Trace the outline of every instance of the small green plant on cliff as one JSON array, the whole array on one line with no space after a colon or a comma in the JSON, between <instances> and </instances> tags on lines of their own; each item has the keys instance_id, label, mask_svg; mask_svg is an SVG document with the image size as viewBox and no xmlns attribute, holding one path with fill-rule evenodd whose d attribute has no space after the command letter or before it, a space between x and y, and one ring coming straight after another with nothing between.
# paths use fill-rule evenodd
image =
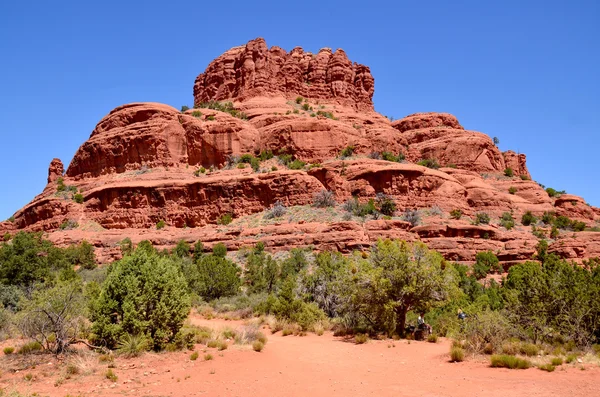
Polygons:
<instances>
[{"instance_id":1,"label":"small green plant on cliff","mask_svg":"<svg viewBox=\"0 0 600 397\"><path fill-rule=\"evenodd\" d=\"M166 225L165 221L163 220L159 220L156 225L156 229L158 230L163 229Z\"/></svg>"},{"instance_id":2,"label":"small green plant on cliff","mask_svg":"<svg viewBox=\"0 0 600 397\"><path fill-rule=\"evenodd\" d=\"M287 164L289 169L294 170L298 170L303 169L306 164L304 161L298 160L294 160Z\"/></svg>"},{"instance_id":3,"label":"small green plant on cliff","mask_svg":"<svg viewBox=\"0 0 600 397\"><path fill-rule=\"evenodd\" d=\"M351 157L353 155L354 151L354 146L347 146L347 147L343 149L340 153L340 157L343 158Z\"/></svg>"},{"instance_id":4,"label":"small green plant on cliff","mask_svg":"<svg viewBox=\"0 0 600 397\"><path fill-rule=\"evenodd\" d=\"M188 106L184 105L182 106L181 107L181 111L182 113L190 109Z\"/></svg>"},{"instance_id":5,"label":"small green plant on cliff","mask_svg":"<svg viewBox=\"0 0 600 397\"><path fill-rule=\"evenodd\" d=\"M76 193L73 197L74 201L77 203L82 204L84 201L84 196L82 194L78 193Z\"/></svg>"},{"instance_id":6,"label":"small green plant on cliff","mask_svg":"<svg viewBox=\"0 0 600 397\"><path fill-rule=\"evenodd\" d=\"M191 115L194 117L198 118L202 117L202 113L199 111L196 110L192 111Z\"/></svg>"},{"instance_id":7,"label":"small green plant on cliff","mask_svg":"<svg viewBox=\"0 0 600 397\"><path fill-rule=\"evenodd\" d=\"M504 175L508 177L512 177L514 176L514 172L512 168L508 167L504 170Z\"/></svg>"},{"instance_id":8,"label":"small green plant on cliff","mask_svg":"<svg viewBox=\"0 0 600 397\"><path fill-rule=\"evenodd\" d=\"M537 218L533 215L531 211L527 211L522 217L521 221L522 225L527 226L534 224L537 222Z\"/></svg>"},{"instance_id":9,"label":"small green plant on cliff","mask_svg":"<svg viewBox=\"0 0 600 397\"><path fill-rule=\"evenodd\" d=\"M514 195L517 191L517 189L515 187L511 186L508 190L509 194L510 194Z\"/></svg>"},{"instance_id":10,"label":"small green plant on cliff","mask_svg":"<svg viewBox=\"0 0 600 397\"><path fill-rule=\"evenodd\" d=\"M222 215L218 221L217 223L221 225L227 225L231 223L233 219L232 215L228 213Z\"/></svg>"},{"instance_id":11,"label":"small green plant on cliff","mask_svg":"<svg viewBox=\"0 0 600 397\"><path fill-rule=\"evenodd\" d=\"M489 224L490 220L490 216L486 213L484 212L480 212L476 214L474 224L476 225L485 224Z\"/></svg>"},{"instance_id":12,"label":"small green plant on cliff","mask_svg":"<svg viewBox=\"0 0 600 397\"><path fill-rule=\"evenodd\" d=\"M405 159L405 155L402 153L397 154L399 155L394 155L393 153L385 151L381 153L381 159L382 159L386 161L397 162L401 162Z\"/></svg>"},{"instance_id":13,"label":"small green plant on cliff","mask_svg":"<svg viewBox=\"0 0 600 397\"><path fill-rule=\"evenodd\" d=\"M77 222L75 220L69 219L70 220L66 220L58 227L62 230L71 230L76 228L79 226Z\"/></svg>"},{"instance_id":14,"label":"small green plant on cliff","mask_svg":"<svg viewBox=\"0 0 600 397\"><path fill-rule=\"evenodd\" d=\"M560 191L558 191L550 187L545 189L546 193L551 197L558 197L561 195L566 193L564 190Z\"/></svg>"},{"instance_id":15,"label":"small green plant on cliff","mask_svg":"<svg viewBox=\"0 0 600 397\"><path fill-rule=\"evenodd\" d=\"M461 219L462 215L463 215L463 211L459 209L455 209L450 212L450 217L457 220Z\"/></svg>"},{"instance_id":16,"label":"small green plant on cliff","mask_svg":"<svg viewBox=\"0 0 600 397\"><path fill-rule=\"evenodd\" d=\"M429 168L434 169L438 169L441 167L440 166L436 159L421 159L417 164Z\"/></svg>"},{"instance_id":17,"label":"small green plant on cliff","mask_svg":"<svg viewBox=\"0 0 600 397\"><path fill-rule=\"evenodd\" d=\"M500 222L501 226L502 226L508 230L510 230L514 227L515 223L512 214L509 212L504 212L501 217Z\"/></svg>"}]
</instances>

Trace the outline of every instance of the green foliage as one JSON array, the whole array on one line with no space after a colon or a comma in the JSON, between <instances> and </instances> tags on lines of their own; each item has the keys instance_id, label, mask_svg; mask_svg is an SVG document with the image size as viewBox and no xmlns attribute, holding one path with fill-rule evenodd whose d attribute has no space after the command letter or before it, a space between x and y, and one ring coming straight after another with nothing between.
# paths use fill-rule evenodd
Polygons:
<instances>
[{"instance_id":1,"label":"green foliage","mask_svg":"<svg viewBox=\"0 0 600 397\"><path fill-rule=\"evenodd\" d=\"M355 325L361 324L374 332L396 333L402 336L405 332L406 314L411 310L426 310L444 303L454 294L458 292L457 281L451 268L445 266L445 262L439 253L430 250L422 243L409 244L401 241L379 240L373 247L367 261L355 259L343 283L344 298L341 307L341 312L354 318Z\"/></svg>"},{"instance_id":2,"label":"green foliage","mask_svg":"<svg viewBox=\"0 0 600 397\"><path fill-rule=\"evenodd\" d=\"M50 242L43 239L41 233L32 233L20 232L13 236L10 244L0 244L0 284L19 286L27 289L35 283L42 282L53 279L61 272L72 272L72 267L65 255L65 251L56 247Z\"/></svg>"},{"instance_id":3,"label":"green foliage","mask_svg":"<svg viewBox=\"0 0 600 397\"><path fill-rule=\"evenodd\" d=\"M78 193L77 193L75 194L74 194L73 198L76 203L82 204L84 201L84 196L82 194Z\"/></svg>"},{"instance_id":4,"label":"green foliage","mask_svg":"<svg viewBox=\"0 0 600 397\"><path fill-rule=\"evenodd\" d=\"M555 219L555 214L551 212L544 212L543 216L542 217L542 222L547 225L554 224L556 217Z\"/></svg>"},{"instance_id":5,"label":"green foliage","mask_svg":"<svg viewBox=\"0 0 600 397\"><path fill-rule=\"evenodd\" d=\"M531 363L527 360L518 358L510 355L491 355L491 367L502 367L512 369L526 369L531 367Z\"/></svg>"},{"instance_id":6,"label":"green foliage","mask_svg":"<svg viewBox=\"0 0 600 397\"><path fill-rule=\"evenodd\" d=\"M157 230L163 229L166 225L165 221L163 220L161 220L157 222L156 227Z\"/></svg>"},{"instance_id":7,"label":"green foliage","mask_svg":"<svg viewBox=\"0 0 600 397\"><path fill-rule=\"evenodd\" d=\"M201 241L197 241L194 245L193 255L193 259L196 263L202 256L204 251L204 247L202 242Z\"/></svg>"},{"instance_id":8,"label":"green foliage","mask_svg":"<svg viewBox=\"0 0 600 397\"><path fill-rule=\"evenodd\" d=\"M322 116L333 120L337 120L337 119L332 112L328 112L320 110L319 109L316 113L317 116Z\"/></svg>"},{"instance_id":9,"label":"green foliage","mask_svg":"<svg viewBox=\"0 0 600 397\"><path fill-rule=\"evenodd\" d=\"M254 157L251 160L250 165L254 172L258 172L260 169L260 161L258 158Z\"/></svg>"},{"instance_id":10,"label":"green foliage","mask_svg":"<svg viewBox=\"0 0 600 397\"><path fill-rule=\"evenodd\" d=\"M251 154L246 153L241 155L239 160L241 163L245 163L250 164L254 156Z\"/></svg>"},{"instance_id":11,"label":"green foliage","mask_svg":"<svg viewBox=\"0 0 600 397\"><path fill-rule=\"evenodd\" d=\"M196 361L198 359L199 355L200 354L196 351L194 351L190 356L190 360L192 361Z\"/></svg>"},{"instance_id":12,"label":"green foliage","mask_svg":"<svg viewBox=\"0 0 600 397\"><path fill-rule=\"evenodd\" d=\"M227 248L225 244L223 243L217 243L213 248L213 253L216 257L225 258L227 254Z\"/></svg>"},{"instance_id":13,"label":"green foliage","mask_svg":"<svg viewBox=\"0 0 600 397\"><path fill-rule=\"evenodd\" d=\"M6 346L8 347L4 347L3 352L6 355L12 355L15 350L15 348L11 346Z\"/></svg>"},{"instance_id":14,"label":"green foliage","mask_svg":"<svg viewBox=\"0 0 600 397\"><path fill-rule=\"evenodd\" d=\"M462 215L463 215L463 211L459 209L455 209L450 212L450 217L457 220L461 219Z\"/></svg>"},{"instance_id":15,"label":"green foliage","mask_svg":"<svg viewBox=\"0 0 600 397\"><path fill-rule=\"evenodd\" d=\"M564 190L560 191L558 191L550 187L545 189L546 193L550 196L548 197L558 197L561 195L566 193Z\"/></svg>"},{"instance_id":16,"label":"green foliage","mask_svg":"<svg viewBox=\"0 0 600 397\"><path fill-rule=\"evenodd\" d=\"M84 269L91 270L96 268L97 266L96 260L94 252L94 248L91 244L84 240L78 245L73 245L64 250L65 256L69 263L75 266L79 266Z\"/></svg>"},{"instance_id":17,"label":"green foliage","mask_svg":"<svg viewBox=\"0 0 600 397\"><path fill-rule=\"evenodd\" d=\"M551 229L550 236L550 238L554 239L558 238L560 234L558 229L554 224Z\"/></svg>"},{"instance_id":18,"label":"green foliage","mask_svg":"<svg viewBox=\"0 0 600 397\"><path fill-rule=\"evenodd\" d=\"M475 219L474 223L475 225L484 224L489 224L490 220L490 216L486 213L484 212L480 212L475 215Z\"/></svg>"},{"instance_id":19,"label":"green foliage","mask_svg":"<svg viewBox=\"0 0 600 397\"><path fill-rule=\"evenodd\" d=\"M514 172L512 168L508 167L504 170L504 175L508 177L512 177L514 176Z\"/></svg>"},{"instance_id":20,"label":"green foliage","mask_svg":"<svg viewBox=\"0 0 600 397\"><path fill-rule=\"evenodd\" d=\"M247 258L247 262L244 273L244 282L247 286L249 293L260 293L262 292L271 293L275 292L279 279L280 273L280 266L270 255L262 251L251 253Z\"/></svg>"},{"instance_id":21,"label":"green foliage","mask_svg":"<svg viewBox=\"0 0 600 397\"><path fill-rule=\"evenodd\" d=\"M39 342L35 341L31 341L24 344L18 349L17 353L20 354L29 354L37 352L42 351L43 347L42 346Z\"/></svg>"},{"instance_id":22,"label":"green foliage","mask_svg":"<svg viewBox=\"0 0 600 397\"><path fill-rule=\"evenodd\" d=\"M211 100L207 102L202 102L195 107L202 108L206 108L216 110L223 112L228 113L234 117L241 118L239 119L247 120L248 118L246 114L236 109L235 108L232 102L220 102Z\"/></svg>"},{"instance_id":23,"label":"green foliage","mask_svg":"<svg viewBox=\"0 0 600 397\"><path fill-rule=\"evenodd\" d=\"M128 237L124 239L119 243L121 251L123 256L131 255L133 252L133 244L130 238L129 239Z\"/></svg>"},{"instance_id":24,"label":"green foliage","mask_svg":"<svg viewBox=\"0 0 600 397\"><path fill-rule=\"evenodd\" d=\"M107 379L113 382L117 382L118 378L118 377L110 367L106 372L105 375L106 379Z\"/></svg>"},{"instance_id":25,"label":"green foliage","mask_svg":"<svg viewBox=\"0 0 600 397\"><path fill-rule=\"evenodd\" d=\"M280 161L282 164L287 166L288 164L292 162L293 158L294 157L290 154L280 154L278 157Z\"/></svg>"},{"instance_id":26,"label":"green foliage","mask_svg":"<svg viewBox=\"0 0 600 397\"><path fill-rule=\"evenodd\" d=\"M342 158L351 157L354 153L354 146L347 146L347 147L343 149L340 153L340 157Z\"/></svg>"},{"instance_id":27,"label":"green foliage","mask_svg":"<svg viewBox=\"0 0 600 397\"><path fill-rule=\"evenodd\" d=\"M580 346L595 341L600 333L600 267L596 264L591 264L586 268L568 263L547 252L548 246L545 241L541 241L538 247L538 258L543 264L528 262L511 267L504 284L503 293L511 321L535 342L543 340L548 334L563 335Z\"/></svg>"},{"instance_id":28,"label":"green foliage","mask_svg":"<svg viewBox=\"0 0 600 397\"><path fill-rule=\"evenodd\" d=\"M460 362L464 361L464 351L462 347L456 346L452 346L450 352L450 361L453 362Z\"/></svg>"},{"instance_id":29,"label":"green foliage","mask_svg":"<svg viewBox=\"0 0 600 397\"><path fill-rule=\"evenodd\" d=\"M396 205L392 197L382 193L378 193L376 196L376 204L378 208L379 212L385 215L392 216L396 209Z\"/></svg>"},{"instance_id":30,"label":"green foliage","mask_svg":"<svg viewBox=\"0 0 600 397\"><path fill-rule=\"evenodd\" d=\"M177 244L173 251L173 255L174 255L180 258L185 258L189 257L190 253L190 245L184 240L180 240Z\"/></svg>"},{"instance_id":31,"label":"green foliage","mask_svg":"<svg viewBox=\"0 0 600 397\"><path fill-rule=\"evenodd\" d=\"M118 345L117 352L127 357L138 357L150 347L147 338L142 334L132 335L128 333L121 336L119 340Z\"/></svg>"},{"instance_id":32,"label":"green foliage","mask_svg":"<svg viewBox=\"0 0 600 397\"><path fill-rule=\"evenodd\" d=\"M511 230L514 226L515 224L514 219L511 213L509 212L504 212L501 217L500 221L500 225L507 229L507 230Z\"/></svg>"},{"instance_id":33,"label":"green foliage","mask_svg":"<svg viewBox=\"0 0 600 397\"><path fill-rule=\"evenodd\" d=\"M262 152L261 150L259 157L261 161L265 161L273 158L274 156L273 152L270 150L263 150Z\"/></svg>"},{"instance_id":34,"label":"green foliage","mask_svg":"<svg viewBox=\"0 0 600 397\"><path fill-rule=\"evenodd\" d=\"M306 164L304 161L298 160L296 159L287 164L288 168L292 170L298 170L303 169Z\"/></svg>"},{"instance_id":35,"label":"green foliage","mask_svg":"<svg viewBox=\"0 0 600 397\"><path fill-rule=\"evenodd\" d=\"M522 217L521 221L522 225L527 226L537 223L537 218L533 215L531 211L527 211Z\"/></svg>"},{"instance_id":36,"label":"green foliage","mask_svg":"<svg viewBox=\"0 0 600 397\"><path fill-rule=\"evenodd\" d=\"M226 213L220 217L217 223L221 225L226 225L230 224L233 220L233 218L231 214L230 213Z\"/></svg>"},{"instance_id":37,"label":"green foliage","mask_svg":"<svg viewBox=\"0 0 600 397\"><path fill-rule=\"evenodd\" d=\"M69 219L62 222L59 227L60 230L70 230L75 229L79 226L77 222L76 221L72 219Z\"/></svg>"},{"instance_id":38,"label":"green foliage","mask_svg":"<svg viewBox=\"0 0 600 397\"><path fill-rule=\"evenodd\" d=\"M305 111L309 111L311 108L309 104L308 103L304 103L302 106L302 109Z\"/></svg>"},{"instance_id":39,"label":"green foliage","mask_svg":"<svg viewBox=\"0 0 600 397\"><path fill-rule=\"evenodd\" d=\"M537 367L540 368L538 369L548 372L553 372L555 370L555 366L554 366L551 364L544 364Z\"/></svg>"},{"instance_id":40,"label":"green foliage","mask_svg":"<svg viewBox=\"0 0 600 397\"><path fill-rule=\"evenodd\" d=\"M559 366L563 364L563 359L559 357L555 357L551 359L551 365L555 366Z\"/></svg>"},{"instance_id":41,"label":"green foliage","mask_svg":"<svg viewBox=\"0 0 600 397\"><path fill-rule=\"evenodd\" d=\"M191 108L187 107L189 106L184 105L182 106L181 107L181 113L183 113Z\"/></svg>"},{"instance_id":42,"label":"green foliage","mask_svg":"<svg viewBox=\"0 0 600 397\"><path fill-rule=\"evenodd\" d=\"M62 353L73 343L77 340L83 327L85 303L82 288L82 284L78 279L61 281L51 285L42 285L34 289L30 299L26 299L18 319L18 327L23 335L39 343L46 350L57 354Z\"/></svg>"},{"instance_id":43,"label":"green foliage","mask_svg":"<svg viewBox=\"0 0 600 397\"><path fill-rule=\"evenodd\" d=\"M303 97L299 96L295 99L296 104L301 104L304 99Z\"/></svg>"},{"instance_id":44,"label":"green foliage","mask_svg":"<svg viewBox=\"0 0 600 397\"><path fill-rule=\"evenodd\" d=\"M509 194L513 195L517 192L517 188L516 188L512 186L508 189Z\"/></svg>"},{"instance_id":45,"label":"green foliage","mask_svg":"<svg viewBox=\"0 0 600 397\"><path fill-rule=\"evenodd\" d=\"M333 252L325 251L316 255L314 264L311 272L305 271L301 272L300 283L302 294L309 301L313 302L330 317L338 317L342 298L340 289L342 277L347 270L348 272L349 260L338 252Z\"/></svg>"},{"instance_id":46,"label":"green foliage","mask_svg":"<svg viewBox=\"0 0 600 397\"><path fill-rule=\"evenodd\" d=\"M283 216L287 212L287 208L279 201L277 201L270 209L265 212L264 217L266 219L272 219L277 218Z\"/></svg>"},{"instance_id":47,"label":"green foliage","mask_svg":"<svg viewBox=\"0 0 600 397\"><path fill-rule=\"evenodd\" d=\"M381 153L381 159L388 161L395 162L401 162L405 159L405 155L402 153L397 154L399 155L394 155L393 153L385 151Z\"/></svg>"},{"instance_id":48,"label":"green foliage","mask_svg":"<svg viewBox=\"0 0 600 397\"><path fill-rule=\"evenodd\" d=\"M498 137L493 137L493 143L497 146L499 145L500 141Z\"/></svg>"},{"instance_id":49,"label":"green foliage","mask_svg":"<svg viewBox=\"0 0 600 397\"><path fill-rule=\"evenodd\" d=\"M498 258L490 250L485 252L479 252L476 256L476 262L474 266L473 271L474 276L478 279L484 278L490 271L497 272L502 272L502 267L499 263Z\"/></svg>"},{"instance_id":50,"label":"green foliage","mask_svg":"<svg viewBox=\"0 0 600 397\"><path fill-rule=\"evenodd\" d=\"M196 262L195 274L190 277L190 289L204 299L209 300L217 299L222 297L235 295L239 292L239 288L241 284L240 276L241 270L236 264L227 259L220 252L209 255L205 255Z\"/></svg>"},{"instance_id":51,"label":"green foliage","mask_svg":"<svg viewBox=\"0 0 600 397\"><path fill-rule=\"evenodd\" d=\"M134 253L112 264L97 300L93 302L91 311L92 329L97 343L102 343L112 349L125 334L144 335L148 340L149 347L155 350L161 350L174 340L189 312L190 302L187 290L187 283L181 272L178 260L171 257L162 257L139 247Z\"/></svg>"},{"instance_id":52,"label":"green foliage","mask_svg":"<svg viewBox=\"0 0 600 397\"><path fill-rule=\"evenodd\" d=\"M259 352L261 352L264 348L264 344L263 342L256 340L258 341L254 341L252 345L254 351Z\"/></svg>"},{"instance_id":53,"label":"green foliage","mask_svg":"<svg viewBox=\"0 0 600 397\"><path fill-rule=\"evenodd\" d=\"M421 159L417 164L429 168L434 169L438 169L441 167L440 166L436 159Z\"/></svg>"}]
</instances>

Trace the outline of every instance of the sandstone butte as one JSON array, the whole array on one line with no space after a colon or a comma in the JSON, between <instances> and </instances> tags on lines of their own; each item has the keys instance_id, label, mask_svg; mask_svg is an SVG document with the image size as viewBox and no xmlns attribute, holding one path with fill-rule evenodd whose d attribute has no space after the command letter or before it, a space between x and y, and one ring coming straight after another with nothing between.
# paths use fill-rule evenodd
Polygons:
<instances>
[{"instance_id":1,"label":"sandstone butte","mask_svg":"<svg viewBox=\"0 0 600 397\"><path fill-rule=\"evenodd\" d=\"M195 81L193 89L195 108L183 111L158 103L134 103L117 107L99 122L86 142L80 147L66 171L58 158L50 163L47 187L9 221L0 224L1 234L41 230L56 244L64 246L86 240L94 245L99 262L109 262L120 257L119 242L127 236L136 243L146 238L159 248L170 248L180 240L203 241L206 249L221 241L232 251L262 241L271 252L310 245L318 250L333 249L345 252L369 247L377 238L386 237L423 241L452 261L472 262L479 251L492 250L505 265L531 259L539 240L532 232L532 227L520 225L521 216L528 210L538 217L548 211L584 222L590 229L600 225L600 209L588 206L582 198L567 194L552 199L529 175L524 154L501 152L487 134L465 129L453 115L444 113L417 113L393 122L373 110L374 79L368 67L351 62L343 50L322 49L315 55L297 47L289 53L278 47L269 48L262 38L219 55ZM558 237L549 240L550 251L574 261L600 256L600 232L561 231ZM364 203L381 192L394 198L397 206L396 216L387 220L344 216L342 203L354 196ZM266 151L289 155L308 164L300 170L291 170L275 158L261 162L259 171L227 165L229 156ZM339 206L334 209L311 208L315 194L325 189L332 191ZM421 209L422 223L415 227L399 218L405 209ZM262 215L278 201L289 208L285 216L269 220ZM405 161L395 162L372 158L374 152L404 153ZM207 101L232 102L235 111L221 111L204 107ZM517 226L509 231L498 224L503 212L512 212ZM477 212L485 212L493 218L489 225L474 225L472 221ZM435 159L442 167L433 170L417 164L420 159ZM340 152L349 145L355 149L352 157L340 158ZM224 214L231 214L234 222L224 226L217 223ZM459 220L450 218L450 211L459 209L465 215ZM82 204L74 200L74 189L83 197ZM514 171L512 178L504 175L506 167ZM164 221L167 226L157 231L157 222ZM549 226L538 228L548 236Z\"/></svg>"}]
</instances>

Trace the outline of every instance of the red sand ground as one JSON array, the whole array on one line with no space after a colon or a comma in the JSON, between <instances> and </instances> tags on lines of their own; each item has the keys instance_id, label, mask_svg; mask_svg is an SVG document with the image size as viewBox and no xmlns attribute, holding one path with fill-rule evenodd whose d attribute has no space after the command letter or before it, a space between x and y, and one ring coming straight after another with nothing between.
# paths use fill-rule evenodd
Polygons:
<instances>
[{"instance_id":1,"label":"red sand ground","mask_svg":"<svg viewBox=\"0 0 600 397\"><path fill-rule=\"evenodd\" d=\"M223 352L207 349L215 358L210 361L203 361L203 346L197 346L200 356L197 361L190 361L190 352L155 354L149 353L139 358L128 359L118 358L115 362L118 381L114 384L104 377L107 365L98 363L97 356L91 354L88 360L79 359L80 366L94 368L94 373L89 375L75 375L58 387L53 384L65 373L64 364L60 370L55 358L50 356L34 369L11 373L3 370L0 379L0 388L30 393L36 392L43 396L88 395L117 396L324 396L567 396L597 396L600 382L600 367L585 363L585 370L580 369L581 365L564 365L549 373L533 368L526 370L493 369L488 366L487 361L472 360L461 363L448 363L449 340L443 340L439 343L396 341L370 341L366 344L356 345L327 333L322 336L310 334L306 337L271 335L265 349L259 354L247 347L233 346ZM242 323L222 320L203 320L193 316L192 323L220 328L226 325L234 327ZM35 379L27 382L23 377L30 372Z\"/></svg>"}]
</instances>

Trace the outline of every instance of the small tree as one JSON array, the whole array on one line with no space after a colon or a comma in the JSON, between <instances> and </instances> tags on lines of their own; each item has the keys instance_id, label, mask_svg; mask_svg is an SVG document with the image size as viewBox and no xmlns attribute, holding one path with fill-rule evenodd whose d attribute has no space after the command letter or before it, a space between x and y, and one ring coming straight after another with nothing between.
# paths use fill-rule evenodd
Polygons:
<instances>
[{"instance_id":1,"label":"small tree","mask_svg":"<svg viewBox=\"0 0 600 397\"><path fill-rule=\"evenodd\" d=\"M508 167L504 170L504 175L508 177L512 177L514 176L514 172L512 168Z\"/></svg>"},{"instance_id":2,"label":"small tree","mask_svg":"<svg viewBox=\"0 0 600 397\"><path fill-rule=\"evenodd\" d=\"M498 137L493 137L493 141L494 145L497 145L495 146L499 145L500 141Z\"/></svg>"},{"instance_id":3,"label":"small tree","mask_svg":"<svg viewBox=\"0 0 600 397\"><path fill-rule=\"evenodd\" d=\"M132 255L112 264L97 300L93 303L91 312L92 328L96 339L110 348L115 348L119 340L124 334L139 335L144 334L148 339L151 347L157 350L163 350L168 343L172 342L189 314L190 304L186 281L181 272L179 263L171 257L165 257L138 248Z\"/></svg>"},{"instance_id":4,"label":"small tree","mask_svg":"<svg viewBox=\"0 0 600 397\"><path fill-rule=\"evenodd\" d=\"M458 293L457 282L453 271L450 266L444 266L445 262L440 254L430 250L422 243L409 244L401 241L379 240L373 247L368 260L358 260L349 266L346 279L343 284L344 301L342 305L344 314L352 315L374 331L384 331L401 335L405 334L406 314L411 310L428 310L447 301L451 295Z\"/></svg>"},{"instance_id":5,"label":"small tree","mask_svg":"<svg viewBox=\"0 0 600 397\"><path fill-rule=\"evenodd\" d=\"M190 247L188 243L184 240L180 240L177 244L173 251L173 254L178 257L183 258L189 257L190 253Z\"/></svg>"},{"instance_id":6,"label":"small tree","mask_svg":"<svg viewBox=\"0 0 600 397\"><path fill-rule=\"evenodd\" d=\"M211 300L226 296L232 296L238 294L241 283L240 277L241 269L236 264L220 256L214 255L204 255L197 263L195 279L190 283L192 290L205 299Z\"/></svg>"},{"instance_id":7,"label":"small tree","mask_svg":"<svg viewBox=\"0 0 600 397\"><path fill-rule=\"evenodd\" d=\"M479 252L476 256L476 262L474 266L473 271L474 276L478 279L482 279L491 271L498 272L502 272L503 269L499 262L498 258L490 250L485 252Z\"/></svg>"},{"instance_id":8,"label":"small tree","mask_svg":"<svg viewBox=\"0 0 600 397\"><path fill-rule=\"evenodd\" d=\"M19 317L18 326L24 336L31 338L40 343L44 349L56 354L63 353L71 344L84 342L78 338L84 327L85 302L82 291L82 284L78 279L69 281L62 281L51 287L47 286L38 286L24 305Z\"/></svg>"}]
</instances>

